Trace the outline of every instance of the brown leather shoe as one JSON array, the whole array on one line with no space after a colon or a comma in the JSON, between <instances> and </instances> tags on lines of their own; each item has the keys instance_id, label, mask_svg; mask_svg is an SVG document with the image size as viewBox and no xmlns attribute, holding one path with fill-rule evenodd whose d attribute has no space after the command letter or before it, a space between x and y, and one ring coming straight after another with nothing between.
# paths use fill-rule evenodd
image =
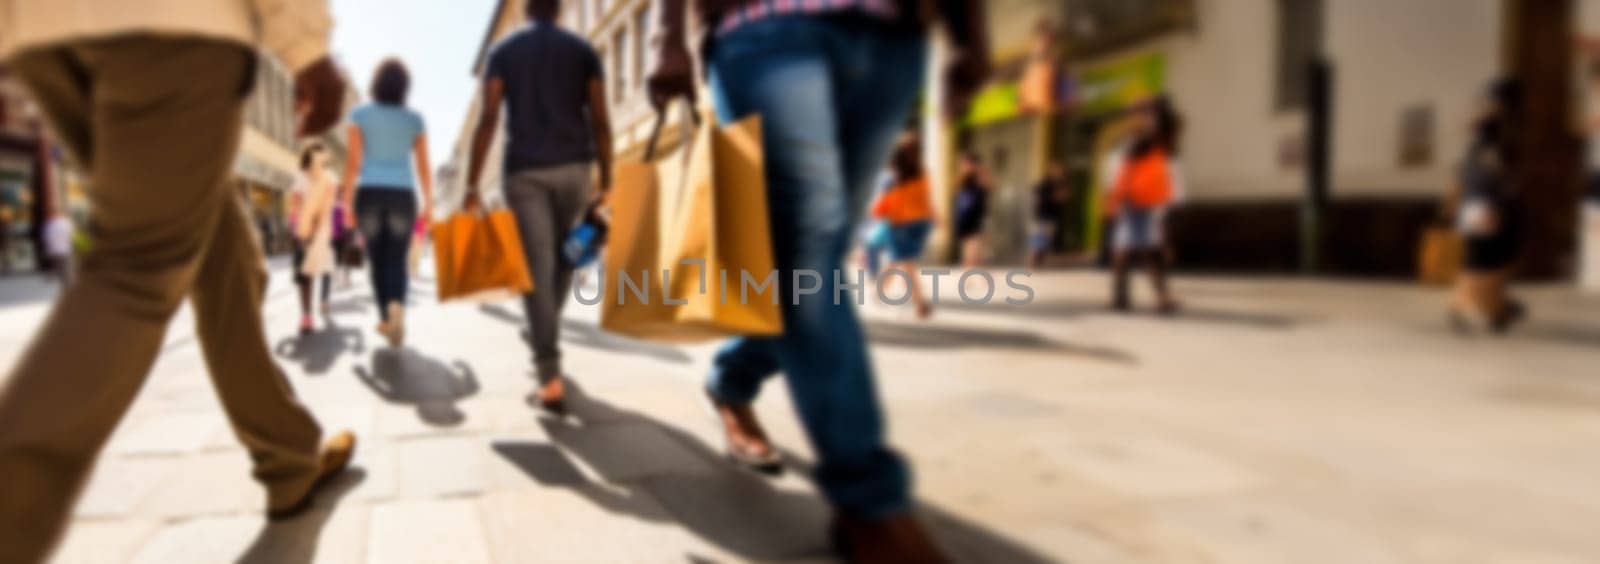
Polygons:
<instances>
[{"instance_id":1,"label":"brown leather shoe","mask_svg":"<svg viewBox=\"0 0 1600 564\"><path fill-rule=\"evenodd\" d=\"M840 516L835 519L832 532L835 548L841 557L854 564L936 564L950 561L915 518L908 513L876 521L861 521Z\"/></svg>"},{"instance_id":2,"label":"brown leather shoe","mask_svg":"<svg viewBox=\"0 0 1600 564\"><path fill-rule=\"evenodd\" d=\"M724 429L728 456L738 464L765 474L780 474L783 468L781 458L768 439L753 410L749 405L736 405L724 402L707 393L710 403Z\"/></svg>"},{"instance_id":3,"label":"brown leather shoe","mask_svg":"<svg viewBox=\"0 0 1600 564\"><path fill-rule=\"evenodd\" d=\"M317 493L323 489L349 467L356 447L356 436L347 429L336 433L326 439L320 451L319 473L317 479L300 500L285 508L268 510L268 519L274 521L290 519L298 516L311 507Z\"/></svg>"}]
</instances>

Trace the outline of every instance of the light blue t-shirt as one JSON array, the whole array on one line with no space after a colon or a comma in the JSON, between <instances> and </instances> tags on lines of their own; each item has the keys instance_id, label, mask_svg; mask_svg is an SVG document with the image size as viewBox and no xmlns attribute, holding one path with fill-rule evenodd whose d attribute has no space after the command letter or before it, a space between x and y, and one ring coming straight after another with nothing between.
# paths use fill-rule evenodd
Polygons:
<instances>
[{"instance_id":1,"label":"light blue t-shirt","mask_svg":"<svg viewBox=\"0 0 1600 564\"><path fill-rule=\"evenodd\" d=\"M350 120L360 128L363 145L362 165L359 174L358 185L363 188L398 189L409 190L416 186L412 154L415 141L424 131L424 121L418 113L404 107L371 103L355 108Z\"/></svg>"}]
</instances>

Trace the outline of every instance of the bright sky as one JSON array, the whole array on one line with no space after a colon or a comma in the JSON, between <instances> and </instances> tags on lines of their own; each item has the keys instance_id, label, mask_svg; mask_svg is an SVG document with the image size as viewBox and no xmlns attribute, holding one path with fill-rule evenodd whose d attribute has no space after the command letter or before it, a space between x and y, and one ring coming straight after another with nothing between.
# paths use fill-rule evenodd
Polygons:
<instances>
[{"instance_id":1,"label":"bright sky","mask_svg":"<svg viewBox=\"0 0 1600 564\"><path fill-rule=\"evenodd\" d=\"M459 132L475 86L470 72L497 0L332 0L336 26L333 39L333 54L351 74L354 84L365 100L373 70L385 57L398 56L406 63L412 73L412 86L408 104L425 117L432 161L435 167L444 164Z\"/></svg>"}]
</instances>

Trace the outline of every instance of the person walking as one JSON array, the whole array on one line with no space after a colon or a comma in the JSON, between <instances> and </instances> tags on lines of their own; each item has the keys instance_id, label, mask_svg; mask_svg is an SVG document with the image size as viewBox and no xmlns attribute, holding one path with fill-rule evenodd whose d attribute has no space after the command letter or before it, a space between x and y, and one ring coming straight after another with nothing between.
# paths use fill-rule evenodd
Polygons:
<instances>
[{"instance_id":1,"label":"person walking","mask_svg":"<svg viewBox=\"0 0 1600 564\"><path fill-rule=\"evenodd\" d=\"M1459 178L1447 200L1451 202L1449 213L1455 217L1457 228L1465 242L1465 253L1449 312L1452 322L1459 331L1469 332L1480 328L1503 333L1526 316L1525 306L1509 294L1509 286L1522 245L1523 208L1519 188L1514 182L1514 171L1519 162L1516 146L1522 108L1522 86L1516 79L1499 79L1489 87L1484 114L1475 125L1468 151L1461 165Z\"/></svg>"},{"instance_id":2,"label":"person walking","mask_svg":"<svg viewBox=\"0 0 1600 564\"><path fill-rule=\"evenodd\" d=\"M560 0L528 0L525 7L530 22L492 47L482 82L482 113L475 132L468 172L468 206L479 205L478 187L504 104L507 136L504 165L505 199L515 217L536 291L523 296L539 389L528 399L547 410L563 410L565 393L559 336L561 311L571 286L574 266L562 258L561 247L567 236L597 200L604 197L611 185L612 141L600 56L587 41L557 25Z\"/></svg>"},{"instance_id":3,"label":"person walking","mask_svg":"<svg viewBox=\"0 0 1600 564\"><path fill-rule=\"evenodd\" d=\"M62 212L56 210L45 224L42 231L43 245L49 260L49 266L60 284L64 288L71 283L72 277L73 263L72 259L74 230L71 220Z\"/></svg>"},{"instance_id":4,"label":"person walking","mask_svg":"<svg viewBox=\"0 0 1600 564\"><path fill-rule=\"evenodd\" d=\"M920 273L917 266L933 228L933 212L928 181L922 162L922 150L920 139L914 134L906 134L898 144L891 157L894 178L892 187L881 194L873 206L871 215L888 224L889 270L902 273L907 283L906 291L914 305L919 319L926 319L932 316L932 306L920 285ZM877 278L880 296L889 296L887 286L892 276L885 275Z\"/></svg>"},{"instance_id":5,"label":"person walking","mask_svg":"<svg viewBox=\"0 0 1600 564\"><path fill-rule=\"evenodd\" d=\"M91 221L77 280L60 296L11 371L0 394L0 474L6 481L0 500L0 563L42 562L58 540L97 455L136 396L162 347L166 326L184 299L190 298L206 366L236 436L249 451L254 477L265 487L267 517L281 520L304 512L317 492L347 467L356 439L348 432L335 433L319 446L323 433L270 356L262 318L266 274L262 251L229 179L241 138L246 98L253 89L259 46L276 56L294 75L300 134L323 132L337 120L344 82L326 53L331 20L324 0L190 0L183 3L97 0L10 0L0 14L0 57L31 91L58 138L86 174Z\"/></svg>"},{"instance_id":6,"label":"person walking","mask_svg":"<svg viewBox=\"0 0 1600 564\"><path fill-rule=\"evenodd\" d=\"M1034 189L1034 209L1032 231L1029 242L1030 251L1029 260L1030 268L1037 270L1045 267L1060 232L1061 221L1066 213L1066 207L1071 192L1067 180L1064 166L1059 162L1051 162L1047 169L1045 177L1041 179Z\"/></svg>"},{"instance_id":7,"label":"person walking","mask_svg":"<svg viewBox=\"0 0 1600 564\"><path fill-rule=\"evenodd\" d=\"M1106 209L1117 216L1113 239L1113 309L1126 312L1131 306L1128 284L1129 271L1134 261L1147 265L1157 295L1159 311L1165 315L1177 312L1178 304L1169 287L1164 222L1168 209L1184 191L1182 169L1177 165L1178 145L1181 123L1168 98L1158 97L1144 104L1139 110L1137 138L1128 150L1113 185Z\"/></svg>"},{"instance_id":8,"label":"person walking","mask_svg":"<svg viewBox=\"0 0 1600 564\"><path fill-rule=\"evenodd\" d=\"M959 244L962 266L967 269L980 268L984 263L985 244L984 229L989 209L988 204L991 185L988 173L975 153L967 152L962 155L960 163L960 179L954 205L954 238Z\"/></svg>"},{"instance_id":9,"label":"person walking","mask_svg":"<svg viewBox=\"0 0 1600 564\"><path fill-rule=\"evenodd\" d=\"M716 353L707 391L723 426L732 458L758 468L775 468L779 459L751 409L763 383L781 370L818 459L815 480L836 511L832 537L845 559L857 562L938 562L946 560L912 515L909 472L904 460L888 446L865 337L853 306L836 300L842 276L830 276L841 268L873 182L886 161L920 91L929 48L923 12L900 10L910 2L857 1L772 3L762 0L699 0L698 11L707 35L702 52L719 123L730 123L749 115L761 115L771 230L783 309L784 333L776 338L734 338ZM977 0L939 2L955 50L947 73L945 110L954 115L964 110L973 93L987 79L989 58L984 11ZM665 0L659 7L656 64L648 79L651 101L658 112L677 97L695 98L695 66L686 42L686 0ZM823 272L819 293L795 293L795 271Z\"/></svg>"},{"instance_id":10,"label":"person walking","mask_svg":"<svg viewBox=\"0 0 1600 564\"><path fill-rule=\"evenodd\" d=\"M337 187L326 171L328 156L326 148L319 143L312 143L302 151L300 162L300 177L290 192L288 215L289 229L294 235L293 265L294 271L293 278L297 287L301 309L300 332L303 336L314 331L313 311L313 298L317 281L321 282L321 303L325 323L329 314L328 303L332 281L331 272L335 258L333 239L333 210Z\"/></svg>"},{"instance_id":11,"label":"person walking","mask_svg":"<svg viewBox=\"0 0 1600 564\"><path fill-rule=\"evenodd\" d=\"M360 230L366 245L375 302L381 317L376 331L388 340L392 347L403 347L405 334L405 309L409 286L408 258L414 224L418 219L431 217L433 190L424 120L420 114L406 107L411 81L409 71L399 59L390 58L379 64L371 83L370 94L373 101L357 108L351 113L348 131L349 159L342 184L344 207L355 211L346 224ZM417 189L422 188L419 206Z\"/></svg>"},{"instance_id":12,"label":"person walking","mask_svg":"<svg viewBox=\"0 0 1600 564\"><path fill-rule=\"evenodd\" d=\"M861 231L862 260L868 275L876 282L882 272L884 255L889 251L891 228L888 222L874 217ZM875 187L872 198L874 203L896 184L895 173L891 170L884 170L873 183Z\"/></svg>"}]
</instances>

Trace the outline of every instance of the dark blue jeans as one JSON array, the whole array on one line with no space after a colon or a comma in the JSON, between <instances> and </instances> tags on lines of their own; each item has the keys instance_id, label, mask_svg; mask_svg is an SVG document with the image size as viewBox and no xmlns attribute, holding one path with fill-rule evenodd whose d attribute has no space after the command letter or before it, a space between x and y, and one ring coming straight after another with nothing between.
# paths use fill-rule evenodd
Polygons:
<instances>
[{"instance_id":1,"label":"dark blue jeans","mask_svg":"<svg viewBox=\"0 0 1600 564\"><path fill-rule=\"evenodd\" d=\"M371 187L358 188L356 200L357 224L365 240L375 301L382 320L388 321L387 305L393 302L406 303L409 279L408 254L417 213L416 197L412 190Z\"/></svg>"},{"instance_id":2,"label":"dark blue jeans","mask_svg":"<svg viewBox=\"0 0 1600 564\"><path fill-rule=\"evenodd\" d=\"M821 490L842 514L861 519L878 519L910 508L910 478L905 462L886 445L884 423L864 334L850 299L835 299L836 281L851 282L854 276L833 276L840 270L866 201L922 86L928 46L923 34L847 20L795 16L750 23L717 39L707 60L719 120L725 124L752 113L762 115L772 233L786 332L778 338L740 338L727 343L716 356L708 387L714 397L740 405L754 401L764 380L784 371L790 392L818 459L816 478ZM815 270L824 279L820 293L795 296L794 270Z\"/></svg>"}]
</instances>

